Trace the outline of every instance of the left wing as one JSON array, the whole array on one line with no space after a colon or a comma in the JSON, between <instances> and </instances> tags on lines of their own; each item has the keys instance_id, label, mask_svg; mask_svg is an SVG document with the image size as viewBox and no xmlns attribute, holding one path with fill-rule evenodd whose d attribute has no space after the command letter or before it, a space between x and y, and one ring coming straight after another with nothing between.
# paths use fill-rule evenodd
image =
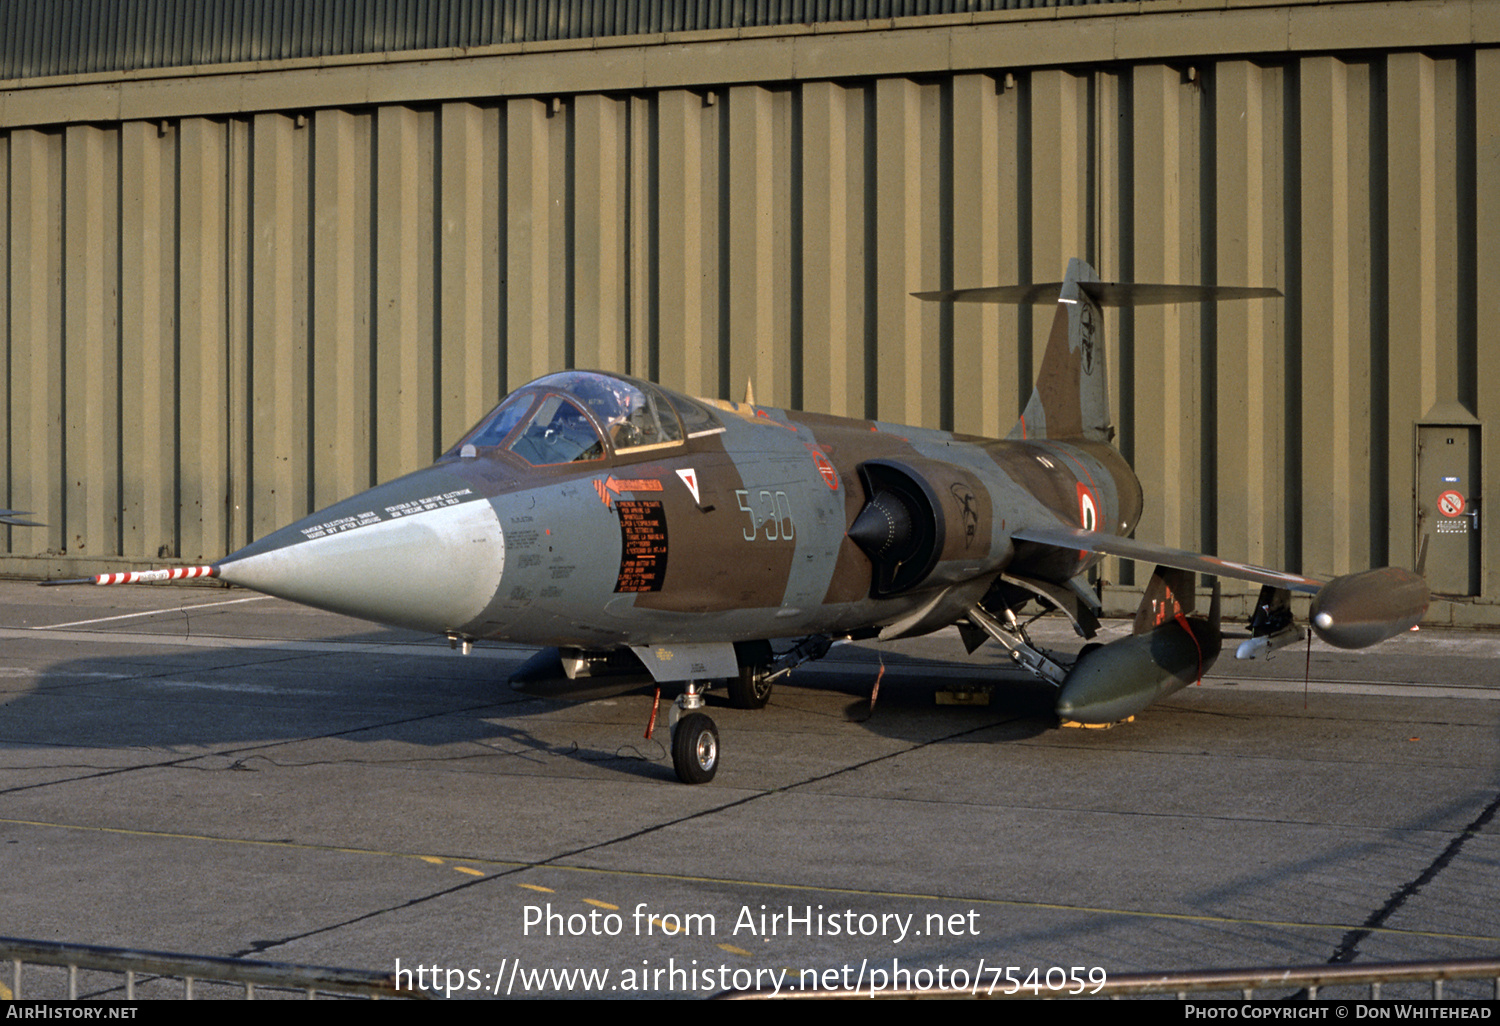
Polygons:
<instances>
[{"instance_id":1,"label":"left wing","mask_svg":"<svg viewBox=\"0 0 1500 1026\"><path fill-rule=\"evenodd\" d=\"M1363 648L1410 629L1420 621L1430 602L1430 590L1421 574L1398 567L1386 567L1340 576L1326 583L1296 575L1112 535L1073 528L1027 528L1013 532L1012 538L1061 548L1105 554L1201 573L1250 581L1277 590L1314 595L1309 611L1313 628L1323 641L1340 648Z\"/></svg>"},{"instance_id":2,"label":"left wing","mask_svg":"<svg viewBox=\"0 0 1500 1026\"><path fill-rule=\"evenodd\" d=\"M1013 532L1012 537L1017 540L1029 541L1061 548L1104 554L1216 576L1224 576L1306 594L1317 594L1326 582L1256 566L1227 561L1211 555L1190 552L1113 535L1076 528L1029 528Z\"/></svg>"}]
</instances>

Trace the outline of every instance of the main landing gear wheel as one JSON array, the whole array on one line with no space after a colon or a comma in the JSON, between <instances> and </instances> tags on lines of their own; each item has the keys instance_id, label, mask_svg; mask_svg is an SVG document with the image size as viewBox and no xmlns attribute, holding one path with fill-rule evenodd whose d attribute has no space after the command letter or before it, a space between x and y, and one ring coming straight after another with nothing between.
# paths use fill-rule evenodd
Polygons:
<instances>
[{"instance_id":1,"label":"main landing gear wheel","mask_svg":"<svg viewBox=\"0 0 1500 1026\"><path fill-rule=\"evenodd\" d=\"M740 709L763 709L768 703L773 687L768 671L763 666L743 666L736 677L732 677L727 680L728 696L732 707Z\"/></svg>"},{"instance_id":2,"label":"main landing gear wheel","mask_svg":"<svg viewBox=\"0 0 1500 1026\"><path fill-rule=\"evenodd\" d=\"M692 784L707 783L714 778L718 766L719 740L717 730L711 718L703 713L690 713L679 720L673 729L672 742L673 765L678 777L683 783Z\"/></svg>"}]
</instances>

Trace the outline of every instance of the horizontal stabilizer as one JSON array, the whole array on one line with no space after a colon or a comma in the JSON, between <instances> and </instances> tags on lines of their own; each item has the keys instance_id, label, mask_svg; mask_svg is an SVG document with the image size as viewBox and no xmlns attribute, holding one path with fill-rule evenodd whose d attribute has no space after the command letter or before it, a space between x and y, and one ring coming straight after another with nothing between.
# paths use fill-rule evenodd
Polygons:
<instances>
[{"instance_id":1,"label":"horizontal stabilizer","mask_svg":"<svg viewBox=\"0 0 1500 1026\"><path fill-rule=\"evenodd\" d=\"M1077 286L1100 307L1119 307L1227 300L1281 297L1280 291L1272 288L1199 285L1177 285L1078 281ZM1057 302L1064 282L1034 284L960 289L913 293L916 298L929 301L984 302L1024 305L1041 305Z\"/></svg>"},{"instance_id":2,"label":"horizontal stabilizer","mask_svg":"<svg viewBox=\"0 0 1500 1026\"><path fill-rule=\"evenodd\" d=\"M47 525L38 522L21 519L32 514L27 511L4 509L0 511L0 524L24 527L39 527Z\"/></svg>"},{"instance_id":3,"label":"horizontal stabilizer","mask_svg":"<svg viewBox=\"0 0 1500 1026\"><path fill-rule=\"evenodd\" d=\"M1056 528L1029 528L1013 532L1012 537L1017 541L1026 541L1067 549L1106 554L1142 562L1158 564L1199 573L1249 581L1307 594L1316 594L1323 586L1323 582L1301 576L1260 567L1227 561L1214 556L1175 549L1109 534L1060 527Z\"/></svg>"}]
</instances>

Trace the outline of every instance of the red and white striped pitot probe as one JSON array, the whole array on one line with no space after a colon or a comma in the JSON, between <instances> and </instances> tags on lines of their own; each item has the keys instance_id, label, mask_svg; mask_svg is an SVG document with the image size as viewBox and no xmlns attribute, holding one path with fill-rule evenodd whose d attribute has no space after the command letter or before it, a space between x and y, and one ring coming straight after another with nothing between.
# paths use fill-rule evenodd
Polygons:
<instances>
[{"instance_id":1,"label":"red and white striped pitot probe","mask_svg":"<svg viewBox=\"0 0 1500 1026\"><path fill-rule=\"evenodd\" d=\"M101 574L85 578L39 582L45 585L62 585L85 584L104 585L146 583L218 577L218 567L210 565L203 565L140 571L131 571Z\"/></svg>"}]
</instances>

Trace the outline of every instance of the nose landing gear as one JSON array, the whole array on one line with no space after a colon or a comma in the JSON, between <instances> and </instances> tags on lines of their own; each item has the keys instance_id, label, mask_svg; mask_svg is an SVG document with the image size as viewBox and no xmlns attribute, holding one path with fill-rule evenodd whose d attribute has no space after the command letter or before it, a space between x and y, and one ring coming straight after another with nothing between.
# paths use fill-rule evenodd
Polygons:
<instances>
[{"instance_id":1,"label":"nose landing gear","mask_svg":"<svg viewBox=\"0 0 1500 1026\"><path fill-rule=\"evenodd\" d=\"M697 711L703 707L702 686L697 682L689 682L684 692L674 703L671 718L671 745L674 769L679 780L690 785L710 782L716 774L719 758L719 739L716 725L707 714Z\"/></svg>"}]
</instances>

